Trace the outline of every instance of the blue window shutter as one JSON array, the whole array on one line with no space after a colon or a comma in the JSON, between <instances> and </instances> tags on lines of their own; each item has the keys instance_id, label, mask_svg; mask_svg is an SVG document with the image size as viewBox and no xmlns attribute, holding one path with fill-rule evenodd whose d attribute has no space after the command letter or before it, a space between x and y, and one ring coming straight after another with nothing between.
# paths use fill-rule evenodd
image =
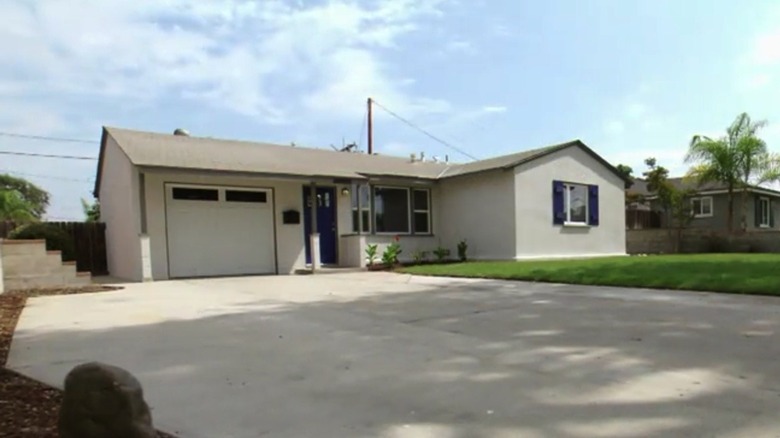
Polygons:
<instances>
[{"instance_id":1,"label":"blue window shutter","mask_svg":"<svg viewBox=\"0 0 780 438\"><path fill-rule=\"evenodd\" d=\"M565 221L566 216L565 212L564 199L565 192L564 183L560 181L553 181L553 224L558 225L563 225Z\"/></svg>"},{"instance_id":2,"label":"blue window shutter","mask_svg":"<svg viewBox=\"0 0 780 438\"><path fill-rule=\"evenodd\" d=\"M595 226L599 226L599 191L597 185L588 185L588 197L589 225Z\"/></svg>"}]
</instances>

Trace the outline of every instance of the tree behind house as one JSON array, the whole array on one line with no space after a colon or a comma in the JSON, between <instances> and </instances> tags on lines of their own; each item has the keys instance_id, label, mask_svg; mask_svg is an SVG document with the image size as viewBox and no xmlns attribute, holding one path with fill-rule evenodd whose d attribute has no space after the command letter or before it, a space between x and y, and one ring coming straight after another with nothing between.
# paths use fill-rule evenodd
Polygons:
<instances>
[{"instance_id":1,"label":"tree behind house","mask_svg":"<svg viewBox=\"0 0 780 438\"><path fill-rule=\"evenodd\" d=\"M0 192L12 191L16 192L16 196L20 198L24 205L26 210L36 219L42 218L45 213L50 201L50 197L49 193L32 183L22 178L16 177L6 174L0 174Z\"/></svg>"},{"instance_id":2,"label":"tree behind house","mask_svg":"<svg viewBox=\"0 0 780 438\"><path fill-rule=\"evenodd\" d=\"M91 203L82 198L81 201L82 205L82 209L84 213L86 222L98 222L100 219L100 206L98 201L96 200Z\"/></svg>"},{"instance_id":3,"label":"tree behind house","mask_svg":"<svg viewBox=\"0 0 780 438\"><path fill-rule=\"evenodd\" d=\"M717 182L726 186L728 199L727 228L730 233L734 231L734 195L737 190L742 193L741 222L746 225L747 197L749 187L778 179L777 165L778 159L768 152L766 143L756 135L758 130L766 126L766 121L753 122L747 113L741 113L726 130L726 135L716 139L707 136L697 135L692 138L685 160L693 165L689 173L700 185L707 182Z\"/></svg>"},{"instance_id":4,"label":"tree behind house","mask_svg":"<svg viewBox=\"0 0 780 438\"><path fill-rule=\"evenodd\" d=\"M33 206L18 192L15 190L4 189L0 191L0 221L4 221L13 222L17 224L32 222L37 220Z\"/></svg>"},{"instance_id":5,"label":"tree behind house","mask_svg":"<svg viewBox=\"0 0 780 438\"><path fill-rule=\"evenodd\" d=\"M668 180L668 170L662 166L657 165L656 158L649 158L644 161L648 168L643 174L647 182L647 191L656 196L662 212L664 223L668 231L668 236L674 252L681 252L682 231L689 226L693 218L693 214L690 203L690 198L694 192L693 190L683 190L675 188Z\"/></svg>"}]
</instances>

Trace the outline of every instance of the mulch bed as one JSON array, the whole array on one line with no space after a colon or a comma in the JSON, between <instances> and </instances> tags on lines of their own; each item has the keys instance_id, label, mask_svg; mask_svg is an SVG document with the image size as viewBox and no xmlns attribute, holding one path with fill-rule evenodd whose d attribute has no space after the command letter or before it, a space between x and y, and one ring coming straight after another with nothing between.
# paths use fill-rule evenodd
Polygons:
<instances>
[{"instance_id":1,"label":"mulch bed","mask_svg":"<svg viewBox=\"0 0 780 438\"><path fill-rule=\"evenodd\" d=\"M19 374L5 367L15 327L28 297L90 293L116 290L121 288L98 285L56 289L39 289L8 292L0 295L0 438L58 438L57 423L62 395L62 391ZM176 438L171 435L159 432L159 438Z\"/></svg>"}]
</instances>

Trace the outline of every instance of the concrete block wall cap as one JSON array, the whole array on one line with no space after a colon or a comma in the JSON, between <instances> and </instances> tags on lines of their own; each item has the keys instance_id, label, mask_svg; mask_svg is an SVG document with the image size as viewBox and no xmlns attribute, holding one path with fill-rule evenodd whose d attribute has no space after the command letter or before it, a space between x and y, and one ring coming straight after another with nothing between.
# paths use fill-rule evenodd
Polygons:
<instances>
[{"instance_id":1,"label":"concrete block wall cap","mask_svg":"<svg viewBox=\"0 0 780 438\"><path fill-rule=\"evenodd\" d=\"M9 245L22 244L29 244L33 243L37 244L46 242L45 239L4 239L3 238L2 243L6 245L11 244Z\"/></svg>"},{"instance_id":2,"label":"concrete block wall cap","mask_svg":"<svg viewBox=\"0 0 780 438\"><path fill-rule=\"evenodd\" d=\"M74 266L76 265L76 261L64 261L63 260L62 265L67 266Z\"/></svg>"}]
</instances>

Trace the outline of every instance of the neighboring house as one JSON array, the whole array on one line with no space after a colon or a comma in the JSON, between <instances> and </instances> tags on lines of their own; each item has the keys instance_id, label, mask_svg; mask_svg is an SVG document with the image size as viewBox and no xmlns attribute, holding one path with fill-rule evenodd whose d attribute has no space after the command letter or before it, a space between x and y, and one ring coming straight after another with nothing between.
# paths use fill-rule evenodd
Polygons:
<instances>
[{"instance_id":1,"label":"neighboring house","mask_svg":"<svg viewBox=\"0 0 780 438\"><path fill-rule=\"evenodd\" d=\"M407 261L418 250L431 252L439 246L449 249L454 258L459 240L466 239L470 259L511 259L625 255L624 190L627 183L613 167L580 141L464 164L442 163L379 155L225 140L103 128L95 193L101 204L101 218L105 222L109 270L112 276L137 281L142 280L250 274L287 274L312 266L365 267L365 250L369 244L379 244L379 253L398 236Z\"/></svg>"},{"instance_id":2,"label":"neighboring house","mask_svg":"<svg viewBox=\"0 0 780 438\"><path fill-rule=\"evenodd\" d=\"M676 188L683 190L693 190L694 194L689 200L693 219L688 227L697 228L726 229L728 221L728 190L723 184L712 182L699 185L695 182L682 178L671 178L667 180ZM733 223L734 229L753 230L772 229L776 228L775 218L780 212L780 192L774 190L756 186L752 186L747 189L747 195L743 199L743 192L740 188L734 191L734 200ZM654 211L661 211L655 195L647 190L647 182L641 179L635 179L631 188L627 189L628 196L635 194L642 196L646 201L643 208L648 208ZM744 223L742 219L743 201L746 203ZM662 219L661 226L665 226Z\"/></svg>"}]
</instances>

